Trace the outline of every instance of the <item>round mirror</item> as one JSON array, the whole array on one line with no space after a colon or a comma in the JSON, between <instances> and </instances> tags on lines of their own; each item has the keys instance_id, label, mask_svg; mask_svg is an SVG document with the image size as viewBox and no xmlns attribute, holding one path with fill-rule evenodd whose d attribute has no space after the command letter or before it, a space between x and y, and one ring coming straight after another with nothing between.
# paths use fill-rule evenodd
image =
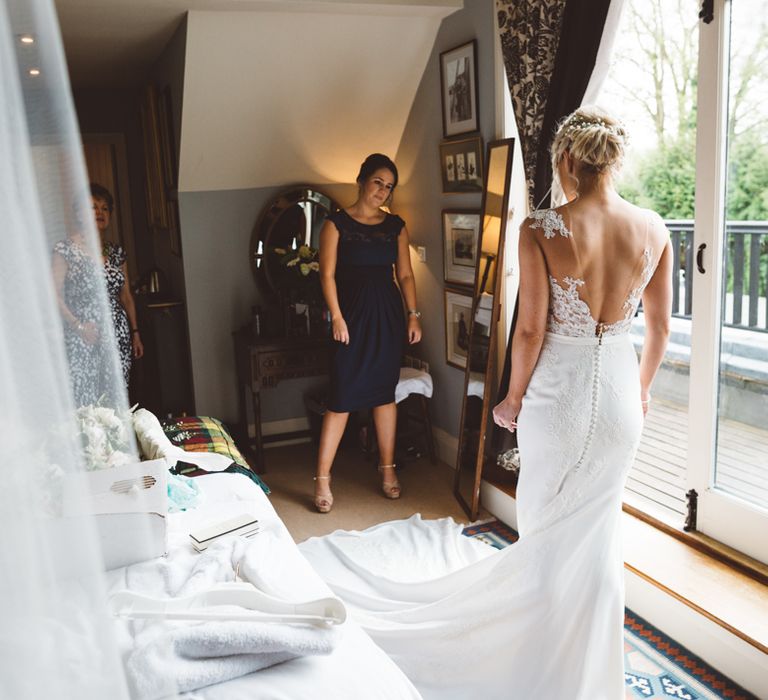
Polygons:
<instances>
[{"instance_id":1,"label":"round mirror","mask_svg":"<svg viewBox=\"0 0 768 700\"><path fill-rule=\"evenodd\" d=\"M303 186L290 189L280 194L267 204L254 227L250 243L250 261L255 278L264 291L272 295L280 293L280 260L287 251L306 245L317 250L319 246L319 235L325 217L338 208L335 202L325 194L309 186Z\"/></svg>"}]
</instances>

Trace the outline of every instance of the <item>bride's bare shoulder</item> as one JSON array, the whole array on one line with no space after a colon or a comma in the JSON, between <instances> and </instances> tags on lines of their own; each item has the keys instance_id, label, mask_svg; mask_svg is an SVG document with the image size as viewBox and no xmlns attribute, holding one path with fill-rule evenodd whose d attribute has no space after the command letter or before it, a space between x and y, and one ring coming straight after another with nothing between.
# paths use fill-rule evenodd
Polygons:
<instances>
[{"instance_id":1,"label":"bride's bare shoulder","mask_svg":"<svg viewBox=\"0 0 768 700\"><path fill-rule=\"evenodd\" d=\"M670 237L665 223L661 216L653 210L633 204L622 198L616 211L618 222L623 219L627 228L636 232L640 235L646 234L654 240L659 240Z\"/></svg>"},{"instance_id":2,"label":"bride's bare shoulder","mask_svg":"<svg viewBox=\"0 0 768 700\"><path fill-rule=\"evenodd\" d=\"M651 209L636 207L648 234L649 238L657 244L662 246L670 239L670 233L663 218L655 211Z\"/></svg>"}]
</instances>

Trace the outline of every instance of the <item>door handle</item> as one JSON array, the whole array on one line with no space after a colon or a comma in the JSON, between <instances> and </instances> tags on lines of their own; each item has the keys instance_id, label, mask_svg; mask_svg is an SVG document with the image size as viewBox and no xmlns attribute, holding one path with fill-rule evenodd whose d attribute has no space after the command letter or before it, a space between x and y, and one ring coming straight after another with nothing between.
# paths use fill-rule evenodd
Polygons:
<instances>
[{"instance_id":1,"label":"door handle","mask_svg":"<svg viewBox=\"0 0 768 700\"><path fill-rule=\"evenodd\" d=\"M704 251L708 245L705 243L701 243L698 248L696 259L696 263L698 270L701 274L705 274L705 270L703 266L703 257Z\"/></svg>"}]
</instances>

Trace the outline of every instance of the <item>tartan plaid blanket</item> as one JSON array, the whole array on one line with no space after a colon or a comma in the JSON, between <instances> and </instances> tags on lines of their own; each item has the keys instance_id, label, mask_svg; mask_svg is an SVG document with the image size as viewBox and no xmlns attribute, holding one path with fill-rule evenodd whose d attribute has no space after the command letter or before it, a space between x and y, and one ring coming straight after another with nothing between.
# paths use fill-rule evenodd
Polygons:
<instances>
[{"instance_id":1,"label":"tartan plaid blanket","mask_svg":"<svg viewBox=\"0 0 768 700\"><path fill-rule=\"evenodd\" d=\"M238 448L225 426L217 419L206 416L180 416L161 421L162 429L171 442L178 447L191 452L214 452L224 455L232 460L233 464L224 471L231 473L240 473L247 476L260 486L266 494L270 494L270 489L266 484L252 469ZM177 472L186 476L196 476L209 473L192 465L177 468Z\"/></svg>"}]
</instances>

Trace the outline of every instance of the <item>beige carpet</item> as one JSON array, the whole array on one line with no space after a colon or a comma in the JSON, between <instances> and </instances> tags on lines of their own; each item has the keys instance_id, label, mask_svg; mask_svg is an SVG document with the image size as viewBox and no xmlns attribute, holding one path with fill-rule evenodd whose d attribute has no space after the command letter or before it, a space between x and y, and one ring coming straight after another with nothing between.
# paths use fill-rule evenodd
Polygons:
<instances>
[{"instance_id":1,"label":"beige carpet","mask_svg":"<svg viewBox=\"0 0 768 700\"><path fill-rule=\"evenodd\" d=\"M380 489L380 479L374 464L366 460L362 452L355 448L340 448L334 467L331 487L334 497L334 506L329 514L320 514L313 507L313 496L316 448L311 442L271 448L266 451L267 471L262 476L272 491L270 500L295 540L300 542L309 537L327 534L337 529L360 530L385 521L406 518L418 512L425 518L453 517L457 522L468 523L467 516L453 495L453 468L443 463L432 465L427 457L406 463L406 468L398 473L403 492L399 500L387 500ZM489 516L481 511L480 518Z\"/></svg>"}]
</instances>

